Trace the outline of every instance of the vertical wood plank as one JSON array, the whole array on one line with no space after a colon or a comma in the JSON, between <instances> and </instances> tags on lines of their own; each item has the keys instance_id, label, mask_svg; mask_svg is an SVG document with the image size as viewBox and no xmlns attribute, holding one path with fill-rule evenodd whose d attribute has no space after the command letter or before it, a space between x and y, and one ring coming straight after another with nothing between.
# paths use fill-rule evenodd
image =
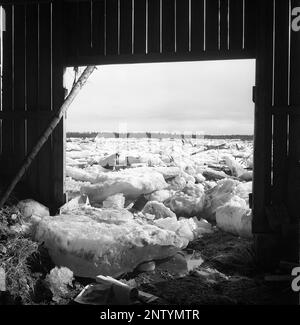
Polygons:
<instances>
[{"instance_id":1,"label":"vertical wood plank","mask_svg":"<svg viewBox=\"0 0 300 325\"><path fill-rule=\"evenodd\" d=\"M39 88L38 79L38 4L29 4L25 6L25 13L26 47L26 107L28 111L37 111L38 105L38 92ZM36 159L32 163L27 174L27 183L31 192L38 193L38 163ZM35 120L29 119L27 121L27 139L28 151L31 151L37 140L38 135L38 131ZM39 196L34 198L39 199Z\"/></svg>"},{"instance_id":2,"label":"vertical wood plank","mask_svg":"<svg viewBox=\"0 0 300 325\"><path fill-rule=\"evenodd\" d=\"M132 52L132 0L120 0L120 53L123 54L131 54Z\"/></svg>"},{"instance_id":3,"label":"vertical wood plank","mask_svg":"<svg viewBox=\"0 0 300 325\"><path fill-rule=\"evenodd\" d=\"M26 50L26 97L27 101L26 102L28 111L36 111L38 106L38 86L39 88L38 79L38 5L34 4L30 4L25 6L26 14Z\"/></svg>"},{"instance_id":4,"label":"vertical wood plank","mask_svg":"<svg viewBox=\"0 0 300 325\"><path fill-rule=\"evenodd\" d=\"M205 31L206 37L205 36L206 42L206 46L205 46L207 51L214 50L218 50L218 29L219 29L218 25L219 21L218 22L219 9L218 0L206 0L206 33Z\"/></svg>"},{"instance_id":5,"label":"vertical wood plank","mask_svg":"<svg viewBox=\"0 0 300 325\"><path fill-rule=\"evenodd\" d=\"M300 68L299 70L300 63L299 59L300 47L300 32L292 31L291 32L291 78L290 76L291 88L290 90L291 94L291 105L294 105L299 106L300 104L300 89L299 85L300 73L299 74ZM291 9L295 8L300 7L300 0L291 0ZM293 19L296 17L294 16L291 18Z\"/></svg>"},{"instance_id":6,"label":"vertical wood plank","mask_svg":"<svg viewBox=\"0 0 300 325\"><path fill-rule=\"evenodd\" d=\"M181 53L185 53L189 51L189 0L176 0L176 52Z\"/></svg>"},{"instance_id":7,"label":"vertical wood plank","mask_svg":"<svg viewBox=\"0 0 300 325\"><path fill-rule=\"evenodd\" d=\"M104 0L100 0L102 1L94 1L93 4L92 21L93 19L92 28L92 33L93 53L96 55L104 55L104 45L105 23L105 9Z\"/></svg>"},{"instance_id":8,"label":"vertical wood plank","mask_svg":"<svg viewBox=\"0 0 300 325\"><path fill-rule=\"evenodd\" d=\"M276 204L283 202L286 195L286 183L287 179L286 175L287 165L287 129L288 121L287 117L288 97L288 77L289 79L288 67L289 57L288 59L289 47L289 3L284 0L277 0L275 3L275 47L274 78L274 98L275 110L274 123L273 146L273 193L272 201Z\"/></svg>"},{"instance_id":9,"label":"vertical wood plank","mask_svg":"<svg viewBox=\"0 0 300 325\"><path fill-rule=\"evenodd\" d=\"M13 70L12 61L12 6L4 6L6 13L6 31L3 32L3 60L2 93L2 109L4 112L13 110L13 100L12 96L13 84L12 74ZM13 121L3 120L2 123L2 154L4 159L10 155L11 156L14 151L14 125Z\"/></svg>"},{"instance_id":10,"label":"vertical wood plank","mask_svg":"<svg viewBox=\"0 0 300 325\"><path fill-rule=\"evenodd\" d=\"M148 53L159 53L160 51L160 0L148 0Z\"/></svg>"},{"instance_id":11,"label":"vertical wood plank","mask_svg":"<svg viewBox=\"0 0 300 325\"><path fill-rule=\"evenodd\" d=\"M243 46L243 0L230 0L229 3L229 46L230 50L241 50Z\"/></svg>"},{"instance_id":12,"label":"vertical wood plank","mask_svg":"<svg viewBox=\"0 0 300 325\"><path fill-rule=\"evenodd\" d=\"M300 32L291 31L291 64L290 85L291 105L294 105L297 114L290 114L289 133L289 166L288 189L288 208L292 220L299 223L299 208L300 186L300 119L299 115L300 107L300 91L299 87L300 81L300 63L299 59L300 55ZM300 7L300 0L291 0L291 8Z\"/></svg>"},{"instance_id":13,"label":"vertical wood plank","mask_svg":"<svg viewBox=\"0 0 300 325\"><path fill-rule=\"evenodd\" d=\"M40 111L51 111L51 80L52 76L51 61L51 4L39 4L39 64L38 68L39 74L39 83L38 106ZM48 187L49 180L51 180L51 170L50 159L52 151L51 140L50 138L40 151L38 157L38 171L39 175L38 180L38 185L41 201L48 206L51 205L51 192L44 189ZM37 127L40 136L47 126L49 121L45 119L39 119Z\"/></svg>"},{"instance_id":14,"label":"vertical wood plank","mask_svg":"<svg viewBox=\"0 0 300 325\"><path fill-rule=\"evenodd\" d=\"M64 2L63 7L64 13L63 13L65 18L64 21L64 43L65 51L67 58L77 58L79 49L78 44L78 37L80 25L79 20L78 10L78 6L77 2Z\"/></svg>"},{"instance_id":15,"label":"vertical wood plank","mask_svg":"<svg viewBox=\"0 0 300 325\"><path fill-rule=\"evenodd\" d=\"M2 155L2 130L3 132L2 125L2 119L0 119L0 169L3 170L2 165L1 159L3 158ZM2 79L2 75L1 74L0 83L1 94L0 105L0 113L2 110L2 88L3 83ZM1 39L0 46L0 48L1 54L3 49L2 45L2 41ZM2 67L2 58L1 56L0 63ZM1 38L3 37L3 33L2 31Z\"/></svg>"},{"instance_id":16,"label":"vertical wood plank","mask_svg":"<svg viewBox=\"0 0 300 325\"><path fill-rule=\"evenodd\" d=\"M13 89L14 103L14 110L21 112L25 110L25 95L26 97L25 88L25 20L25 9L24 5L15 5L14 8L14 53L13 57L14 71L13 75L14 77L14 85ZM27 140L26 125L26 121L22 119L15 119L15 141L17 161L19 167L24 158L27 152Z\"/></svg>"},{"instance_id":17,"label":"vertical wood plank","mask_svg":"<svg viewBox=\"0 0 300 325\"><path fill-rule=\"evenodd\" d=\"M39 81L40 85L39 90L39 109L45 111L51 110L51 78L52 76L51 59L51 5L50 4L39 4L39 22L40 20L39 27Z\"/></svg>"},{"instance_id":18,"label":"vertical wood plank","mask_svg":"<svg viewBox=\"0 0 300 325\"><path fill-rule=\"evenodd\" d=\"M273 0L267 0L259 5L258 20L258 30L257 35L258 45L256 67L256 89L254 140L254 163L253 194L253 218L252 229L254 234L265 233L270 232L268 222L265 213L265 207L270 205L271 199L271 154L272 132L272 116L271 112L272 98L273 43L271 35L273 35Z\"/></svg>"},{"instance_id":19,"label":"vertical wood plank","mask_svg":"<svg viewBox=\"0 0 300 325\"><path fill-rule=\"evenodd\" d=\"M174 52L175 48L175 0L163 0L162 7L162 44L163 52L166 53L170 52Z\"/></svg>"},{"instance_id":20,"label":"vertical wood plank","mask_svg":"<svg viewBox=\"0 0 300 325\"><path fill-rule=\"evenodd\" d=\"M204 0L192 0L191 3L191 47L192 51L203 51L204 47Z\"/></svg>"},{"instance_id":21,"label":"vertical wood plank","mask_svg":"<svg viewBox=\"0 0 300 325\"><path fill-rule=\"evenodd\" d=\"M146 0L135 0L134 3L134 53L137 54L145 54L146 52Z\"/></svg>"},{"instance_id":22,"label":"vertical wood plank","mask_svg":"<svg viewBox=\"0 0 300 325\"><path fill-rule=\"evenodd\" d=\"M114 55L118 54L118 29L119 31L118 22L118 0L108 0L110 1L106 1L106 45L107 55Z\"/></svg>"},{"instance_id":23,"label":"vertical wood plank","mask_svg":"<svg viewBox=\"0 0 300 325\"><path fill-rule=\"evenodd\" d=\"M78 52L79 56L84 56L82 57L88 56L92 54L92 47L91 49L92 42L92 38L91 15L91 8L92 4L91 1L85 1L83 2L79 2L77 3L78 13L78 19L77 23L78 23L77 27L79 27L78 29L77 40ZM71 32L74 33L74 30Z\"/></svg>"},{"instance_id":24,"label":"vertical wood plank","mask_svg":"<svg viewBox=\"0 0 300 325\"><path fill-rule=\"evenodd\" d=\"M219 37L220 37L219 43L220 41L219 47L220 45L220 50L228 50L229 48L229 41L228 43L229 37L228 21L229 13L229 1L231 0L220 0L220 33Z\"/></svg>"},{"instance_id":25,"label":"vertical wood plank","mask_svg":"<svg viewBox=\"0 0 300 325\"><path fill-rule=\"evenodd\" d=\"M254 52L256 48L257 20L257 15L259 0L243 0L245 1L244 14L245 12L244 21L244 49L250 51Z\"/></svg>"},{"instance_id":26,"label":"vertical wood plank","mask_svg":"<svg viewBox=\"0 0 300 325\"><path fill-rule=\"evenodd\" d=\"M52 95L53 111L58 110L64 100L63 76L64 70L63 62L64 52L62 51L63 47L63 41L61 31L63 25L62 4L59 0L52 4L52 64L53 68L52 75ZM54 213L61 205L65 203L65 135L65 119L64 117L54 130L52 137L52 153L51 162L52 168L51 172L52 176L52 203L51 208Z\"/></svg>"}]
</instances>

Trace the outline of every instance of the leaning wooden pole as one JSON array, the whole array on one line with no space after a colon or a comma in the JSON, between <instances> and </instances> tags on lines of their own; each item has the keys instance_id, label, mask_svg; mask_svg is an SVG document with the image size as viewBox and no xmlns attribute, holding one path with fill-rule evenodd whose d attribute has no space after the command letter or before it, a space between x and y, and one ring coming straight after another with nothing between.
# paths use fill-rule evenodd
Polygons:
<instances>
[{"instance_id":1,"label":"leaning wooden pole","mask_svg":"<svg viewBox=\"0 0 300 325\"><path fill-rule=\"evenodd\" d=\"M69 94L60 108L55 115L51 121L49 125L45 130L31 151L26 157L21 167L10 184L5 192L1 198L0 203L0 209L4 205L7 200L17 184L21 179L30 166L33 160L34 160L38 153L50 136L55 128L59 123L61 119L81 89L85 84L89 77L96 68L96 66L88 66L83 72L77 81L72 88Z\"/></svg>"}]
</instances>

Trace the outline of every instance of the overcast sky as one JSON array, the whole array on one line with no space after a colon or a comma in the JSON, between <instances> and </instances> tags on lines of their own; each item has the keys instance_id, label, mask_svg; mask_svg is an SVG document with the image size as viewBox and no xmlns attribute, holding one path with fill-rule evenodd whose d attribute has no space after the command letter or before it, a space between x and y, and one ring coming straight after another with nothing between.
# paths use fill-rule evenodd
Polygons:
<instances>
[{"instance_id":1,"label":"overcast sky","mask_svg":"<svg viewBox=\"0 0 300 325\"><path fill-rule=\"evenodd\" d=\"M237 61L216 61L119 65L100 66L92 75L83 89L73 103L68 112L67 119L67 131L179 131L196 132L202 131L208 134L253 134L254 106L252 102L252 88L255 78L255 60L239 60ZM71 73L67 71L65 80L70 81Z\"/></svg>"}]
</instances>

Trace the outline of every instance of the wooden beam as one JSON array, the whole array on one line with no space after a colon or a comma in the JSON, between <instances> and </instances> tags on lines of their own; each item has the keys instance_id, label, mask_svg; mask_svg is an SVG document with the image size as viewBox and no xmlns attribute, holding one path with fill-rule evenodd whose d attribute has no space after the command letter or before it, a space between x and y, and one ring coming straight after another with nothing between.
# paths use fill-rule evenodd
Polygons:
<instances>
[{"instance_id":1,"label":"wooden beam","mask_svg":"<svg viewBox=\"0 0 300 325\"><path fill-rule=\"evenodd\" d=\"M63 59L65 55L63 43L63 36L61 31L62 29L64 17L62 7L62 1L57 1L52 6L52 68L53 66L52 75L52 110L54 111L56 107L61 107L64 101L64 93L63 82L64 66ZM55 129L52 135L52 156L49 157L52 170L51 199L52 203L50 207L51 210L54 214L60 206L65 203L65 135L65 118L63 117Z\"/></svg>"},{"instance_id":2,"label":"wooden beam","mask_svg":"<svg viewBox=\"0 0 300 325\"><path fill-rule=\"evenodd\" d=\"M29 4L34 4L49 3L56 1L58 0L0 0L0 5L24 5L26 4L31 5ZM82 0L84 1L86 0Z\"/></svg>"},{"instance_id":3,"label":"wooden beam","mask_svg":"<svg viewBox=\"0 0 300 325\"><path fill-rule=\"evenodd\" d=\"M286 174L287 166L288 120L288 116L287 112L289 108L288 94L289 62L289 5L288 1L282 0L277 0L275 3L274 14L275 31L274 44L274 76L273 89L274 93L272 113L273 113L273 171L272 194L272 204L280 205L286 202L287 184L287 179Z\"/></svg>"},{"instance_id":4,"label":"wooden beam","mask_svg":"<svg viewBox=\"0 0 300 325\"><path fill-rule=\"evenodd\" d=\"M49 122L54 116L51 105L52 97L51 99L52 90L51 79L52 81L51 48L51 4L39 4L39 55L38 78L39 82L38 105L38 111L36 115L40 118L37 119L33 119L38 128L38 135L40 136L47 126ZM38 181L37 190L39 195L39 199L47 206L50 206L51 200L51 191L44 190L51 184L52 177L51 170L51 165L49 161L52 154L52 149L51 136L41 149L38 155Z\"/></svg>"},{"instance_id":5,"label":"wooden beam","mask_svg":"<svg viewBox=\"0 0 300 325\"><path fill-rule=\"evenodd\" d=\"M66 58L64 62L65 66L74 67L72 66L96 65L119 64L143 63L166 62L176 62L195 61L218 60L251 59L255 59L255 51L224 51L224 52L216 50L214 51L195 51L183 54L181 53L172 53L168 52L158 53L150 53L147 55L143 54L125 55L96 56L76 57L70 57Z\"/></svg>"},{"instance_id":6,"label":"wooden beam","mask_svg":"<svg viewBox=\"0 0 300 325\"><path fill-rule=\"evenodd\" d=\"M265 207L271 204L271 155L272 133L272 116L269 108L272 106L272 82L273 60L273 5L273 0L267 0L259 4L257 16L258 20L258 27L257 38L258 42L256 66L256 81L255 116L254 147L254 160L253 199L253 220L252 227L253 233L268 233L270 230L265 212Z\"/></svg>"}]
</instances>

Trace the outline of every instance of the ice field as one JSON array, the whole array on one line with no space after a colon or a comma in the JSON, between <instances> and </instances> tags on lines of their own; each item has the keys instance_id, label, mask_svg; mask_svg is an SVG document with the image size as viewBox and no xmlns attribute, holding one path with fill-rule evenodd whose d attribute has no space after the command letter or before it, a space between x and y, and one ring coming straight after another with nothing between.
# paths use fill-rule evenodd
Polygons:
<instances>
[{"instance_id":1,"label":"ice field","mask_svg":"<svg viewBox=\"0 0 300 325\"><path fill-rule=\"evenodd\" d=\"M66 266L79 276L93 277L99 274L117 276L133 270L145 262L162 259L173 255L204 234L214 232L217 228L240 237L251 237L251 211L249 207L249 194L252 190L252 142L238 139L218 140L183 138L105 138L98 135L95 139L83 138L71 138L67 139L66 162L66 190L68 194L68 201L60 210L60 214L54 217L46 216L33 218L35 240L45 243L55 264Z\"/></svg>"}]
</instances>

